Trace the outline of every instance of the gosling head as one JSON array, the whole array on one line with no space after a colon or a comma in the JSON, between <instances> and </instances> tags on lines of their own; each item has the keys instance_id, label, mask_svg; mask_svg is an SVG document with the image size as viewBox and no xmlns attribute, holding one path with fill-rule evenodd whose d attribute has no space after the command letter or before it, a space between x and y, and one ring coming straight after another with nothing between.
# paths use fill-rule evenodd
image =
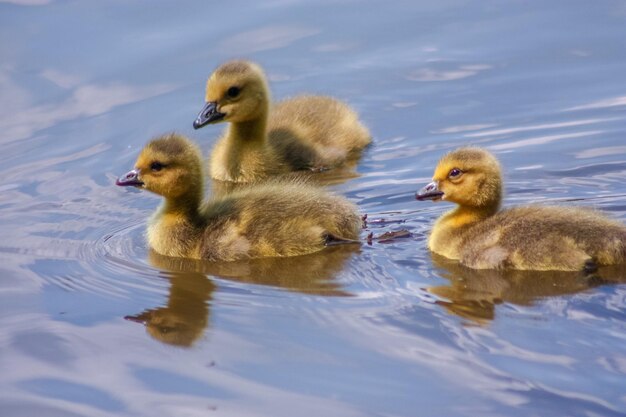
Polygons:
<instances>
[{"instance_id":1,"label":"gosling head","mask_svg":"<svg viewBox=\"0 0 626 417\"><path fill-rule=\"evenodd\" d=\"M474 147L464 147L453 151L445 155L439 162L435 170L432 182L416 193L416 200L447 200L458 204L462 206L478 208L495 208L499 207L502 194L502 183L500 166L496 158L489 152L483 149Z\"/></svg>"},{"instance_id":2,"label":"gosling head","mask_svg":"<svg viewBox=\"0 0 626 417\"><path fill-rule=\"evenodd\" d=\"M193 123L193 128L198 129L206 125L223 121L236 122L243 122L256 119L261 116L267 109L269 97L269 91L263 70L256 64L246 61L230 61L217 68L209 78L207 82L205 99L206 104Z\"/></svg>"},{"instance_id":3,"label":"gosling head","mask_svg":"<svg viewBox=\"0 0 626 417\"><path fill-rule=\"evenodd\" d=\"M136 161L134 169L117 179L116 184L120 186L133 186L151 191L164 197L176 199L191 194L197 194L202 192L203 182L201 155L199 148L192 142L183 136L176 134L169 134L157 138L151 141L144 147Z\"/></svg>"}]
</instances>

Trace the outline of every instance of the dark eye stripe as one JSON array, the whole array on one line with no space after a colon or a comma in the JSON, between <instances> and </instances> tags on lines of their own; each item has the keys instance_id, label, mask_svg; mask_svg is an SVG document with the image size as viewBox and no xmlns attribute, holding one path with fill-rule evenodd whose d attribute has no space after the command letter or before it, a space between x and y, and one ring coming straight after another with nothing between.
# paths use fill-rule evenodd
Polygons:
<instances>
[{"instance_id":1,"label":"dark eye stripe","mask_svg":"<svg viewBox=\"0 0 626 417\"><path fill-rule=\"evenodd\" d=\"M159 162L153 162L150 166L150 168L151 170L156 172L162 170L165 166L165 165Z\"/></svg>"},{"instance_id":2,"label":"dark eye stripe","mask_svg":"<svg viewBox=\"0 0 626 417\"><path fill-rule=\"evenodd\" d=\"M238 96L240 92L240 88L235 86L231 87L227 90L227 95L232 98L234 98Z\"/></svg>"},{"instance_id":3,"label":"dark eye stripe","mask_svg":"<svg viewBox=\"0 0 626 417\"><path fill-rule=\"evenodd\" d=\"M448 177L453 178L460 176L460 175L464 172L457 168L454 168L449 172Z\"/></svg>"}]
</instances>

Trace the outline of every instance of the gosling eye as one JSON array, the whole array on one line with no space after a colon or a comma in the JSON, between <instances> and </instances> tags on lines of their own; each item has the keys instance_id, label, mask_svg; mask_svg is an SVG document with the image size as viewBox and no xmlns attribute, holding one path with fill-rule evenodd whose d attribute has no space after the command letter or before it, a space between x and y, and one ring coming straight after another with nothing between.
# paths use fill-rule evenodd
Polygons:
<instances>
[{"instance_id":1,"label":"gosling eye","mask_svg":"<svg viewBox=\"0 0 626 417\"><path fill-rule=\"evenodd\" d=\"M231 98L235 98L239 95L240 91L240 88L235 86L231 86L227 91L227 95Z\"/></svg>"},{"instance_id":2,"label":"gosling eye","mask_svg":"<svg viewBox=\"0 0 626 417\"><path fill-rule=\"evenodd\" d=\"M153 162L150 166L151 171L156 172L161 171L165 166L165 165L159 162Z\"/></svg>"},{"instance_id":3,"label":"gosling eye","mask_svg":"<svg viewBox=\"0 0 626 417\"><path fill-rule=\"evenodd\" d=\"M463 172L459 169L458 168L454 168L449 172L448 176L449 178L454 179L460 177Z\"/></svg>"}]
</instances>

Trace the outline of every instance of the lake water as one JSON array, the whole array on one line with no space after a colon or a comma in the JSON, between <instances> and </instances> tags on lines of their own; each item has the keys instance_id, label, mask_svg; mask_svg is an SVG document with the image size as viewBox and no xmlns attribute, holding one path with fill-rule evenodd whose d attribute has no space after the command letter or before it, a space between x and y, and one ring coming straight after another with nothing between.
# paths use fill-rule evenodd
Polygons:
<instances>
[{"instance_id":1,"label":"lake water","mask_svg":"<svg viewBox=\"0 0 626 417\"><path fill-rule=\"evenodd\" d=\"M400 1L396 2L271 0L263 2L0 0L0 416L8 416L625 416L626 406L626 272L605 270L601 275L471 272L431 255L424 246L431 222L450 205L415 201L412 194L428 181L441 154L465 143L480 145L495 151L506 170L506 205L543 202L597 207L626 222L626 3L622 1ZM143 143L158 134L175 130L192 137L208 152L223 125L193 131L192 123L203 103L205 78L218 64L235 56L256 60L267 69L275 99L305 92L332 95L350 102L373 132L374 142L358 166L359 177L329 187L357 203L375 234L408 228L413 237L359 248L333 248L309 257L224 265L169 260L150 255L142 236L145 222L160 200L149 193L115 187L114 179L131 168Z\"/></svg>"}]
</instances>

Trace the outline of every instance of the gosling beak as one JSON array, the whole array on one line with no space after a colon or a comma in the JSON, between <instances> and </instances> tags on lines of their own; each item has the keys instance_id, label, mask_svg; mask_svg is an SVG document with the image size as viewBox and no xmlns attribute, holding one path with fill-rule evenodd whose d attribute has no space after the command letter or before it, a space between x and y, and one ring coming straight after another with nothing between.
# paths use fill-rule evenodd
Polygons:
<instances>
[{"instance_id":1,"label":"gosling beak","mask_svg":"<svg viewBox=\"0 0 626 417\"><path fill-rule=\"evenodd\" d=\"M143 312L135 315L128 315L124 317L124 319L132 322L139 323L145 325L149 322L150 318L150 312L151 311L147 310Z\"/></svg>"},{"instance_id":2,"label":"gosling beak","mask_svg":"<svg viewBox=\"0 0 626 417\"><path fill-rule=\"evenodd\" d=\"M144 184L138 177L140 173L139 169L134 169L120 177L116 181L116 185L121 186L131 186L142 187Z\"/></svg>"},{"instance_id":3,"label":"gosling beak","mask_svg":"<svg viewBox=\"0 0 626 417\"><path fill-rule=\"evenodd\" d=\"M430 200L437 201L442 199L444 193L438 189L438 184L435 180L421 189L416 193L416 199L420 201Z\"/></svg>"},{"instance_id":4,"label":"gosling beak","mask_svg":"<svg viewBox=\"0 0 626 417\"><path fill-rule=\"evenodd\" d=\"M197 117L193 124L194 129L198 129L208 124L220 121L225 117L225 114L217 111L217 102L207 102Z\"/></svg>"}]
</instances>

